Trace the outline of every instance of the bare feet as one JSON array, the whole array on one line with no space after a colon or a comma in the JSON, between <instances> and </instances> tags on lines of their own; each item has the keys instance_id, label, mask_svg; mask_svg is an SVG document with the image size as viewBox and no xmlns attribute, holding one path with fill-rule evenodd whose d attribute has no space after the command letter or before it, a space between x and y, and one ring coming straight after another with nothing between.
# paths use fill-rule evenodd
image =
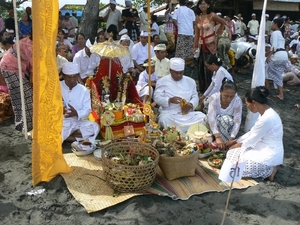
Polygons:
<instances>
[{"instance_id":1,"label":"bare feet","mask_svg":"<svg viewBox=\"0 0 300 225\"><path fill-rule=\"evenodd\" d=\"M277 172L277 167L274 167L274 168L271 175L268 177L269 181L273 181L275 176Z\"/></svg>"},{"instance_id":2,"label":"bare feet","mask_svg":"<svg viewBox=\"0 0 300 225\"><path fill-rule=\"evenodd\" d=\"M284 100L284 98L278 95L274 96L280 100Z\"/></svg>"}]
</instances>

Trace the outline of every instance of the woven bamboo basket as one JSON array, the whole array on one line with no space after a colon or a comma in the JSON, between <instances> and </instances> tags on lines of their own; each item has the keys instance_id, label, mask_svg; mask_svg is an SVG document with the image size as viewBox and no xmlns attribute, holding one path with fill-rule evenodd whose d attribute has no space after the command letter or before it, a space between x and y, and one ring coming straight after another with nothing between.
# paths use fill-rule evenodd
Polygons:
<instances>
[{"instance_id":1,"label":"woven bamboo basket","mask_svg":"<svg viewBox=\"0 0 300 225\"><path fill-rule=\"evenodd\" d=\"M158 163L159 158L159 154L156 149L149 145L137 142L115 142L117 143L112 143L104 147L102 151L102 160L104 172L107 184L112 188L120 192L137 192L147 190L151 186L155 179L156 175L156 166ZM153 162L143 165L134 166L128 165L119 164L115 162L111 161L111 158L117 155L123 154L127 154L131 151L134 151L134 153L139 154L150 156L153 160Z\"/></svg>"},{"instance_id":2,"label":"woven bamboo basket","mask_svg":"<svg viewBox=\"0 0 300 225\"><path fill-rule=\"evenodd\" d=\"M161 155L160 156L159 161L159 165L166 178L170 181L181 177L190 176L194 176L195 174L196 166L198 162L198 159L199 151L198 151L194 153L186 156L181 156L169 157Z\"/></svg>"}]
</instances>

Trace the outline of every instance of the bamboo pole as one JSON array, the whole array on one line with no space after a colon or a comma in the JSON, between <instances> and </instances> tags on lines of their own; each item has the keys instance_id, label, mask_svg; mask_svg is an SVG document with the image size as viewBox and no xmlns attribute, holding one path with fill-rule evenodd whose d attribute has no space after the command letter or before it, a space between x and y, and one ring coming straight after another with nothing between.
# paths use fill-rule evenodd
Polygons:
<instances>
[{"instance_id":1,"label":"bamboo pole","mask_svg":"<svg viewBox=\"0 0 300 225\"><path fill-rule=\"evenodd\" d=\"M17 21L16 0L13 0L14 19L15 27L16 45L17 60L18 66L19 79L20 87L21 100L22 108L23 129L24 135L25 135L25 139L29 139L28 138L27 121L26 116L24 95L23 78L21 63L20 53L19 34L19 30Z\"/></svg>"},{"instance_id":2,"label":"bamboo pole","mask_svg":"<svg viewBox=\"0 0 300 225\"><path fill-rule=\"evenodd\" d=\"M148 23L148 78L149 94L149 101L151 104L151 93L152 95L151 90L152 85L151 82L151 75L152 71L151 70L151 66L149 65L151 60L151 24L150 7L150 0L147 0L147 7Z\"/></svg>"},{"instance_id":3,"label":"bamboo pole","mask_svg":"<svg viewBox=\"0 0 300 225\"><path fill-rule=\"evenodd\" d=\"M225 220L228 207L231 194L234 181L235 175L236 177L236 172L238 165L240 156L239 156L237 161L236 164L232 180L230 187L230 188L227 198L225 208L223 214L223 216L221 224L222 225L224 224Z\"/></svg>"}]
</instances>

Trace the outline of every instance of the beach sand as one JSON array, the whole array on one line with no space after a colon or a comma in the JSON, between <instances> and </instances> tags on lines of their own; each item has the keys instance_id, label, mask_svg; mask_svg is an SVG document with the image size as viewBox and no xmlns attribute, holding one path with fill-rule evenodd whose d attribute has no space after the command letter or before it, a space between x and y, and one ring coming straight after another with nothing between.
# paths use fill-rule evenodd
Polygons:
<instances>
[{"instance_id":1,"label":"beach sand","mask_svg":"<svg viewBox=\"0 0 300 225\"><path fill-rule=\"evenodd\" d=\"M31 141L25 139L19 132L14 130L13 119L0 123L0 224L7 225L40 224L56 224L73 225L82 224L86 225L93 224L131 224L175 224L182 225L191 224L216 225L221 223L228 192L218 193L216 192L193 196L188 200L184 201L179 200L175 201L170 198L150 195L135 197L115 206L103 210L99 212L88 214L85 210L73 197L68 190L62 177L58 176L49 182L40 184L37 188L44 188L45 192L31 197L25 193L32 190L31 175ZM280 114L284 127L284 145L285 149L284 164L278 167L278 171L273 182L256 179L259 185L245 189L232 191L225 222L228 225L258 224L267 225L295 225L300 224L300 148L294 141L300 140L300 109L295 109L294 104L300 103L300 94L299 87L286 86L285 99L281 101L275 98L276 91L272 89L272 94L269 99L269 104ZM238 92L243 100L246 91L251 87L251 74L249 70L245 75L238 74L234 76L239 88ZM63 152L69 152L70 143L65 143ZM243 126L246 117L246 106L244 103L243 115ZM240 134L245 133L242 126Z\"/></svg>"}]
</instances>

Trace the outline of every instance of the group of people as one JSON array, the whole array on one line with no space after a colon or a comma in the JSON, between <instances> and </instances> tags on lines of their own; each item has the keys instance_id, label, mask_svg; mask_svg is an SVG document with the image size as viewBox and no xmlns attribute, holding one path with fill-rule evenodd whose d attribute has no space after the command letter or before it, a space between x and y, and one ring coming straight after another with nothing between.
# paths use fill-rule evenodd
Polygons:
<instances>
[{"instance_id":1,"label":"group of people","mask_svg":"<svg viewBox=\"0 0 300 225\"><path fill-rule=\"evenodd\" d=\"M111 0L109 9L104 18L108 24L106 30L118 31L114 38L122 45L127 47L131 54L119 58L124 73L129 71L136 75L136 88L143 104L150 103L159 110L158 121L161 128L175 125L184 134L190 126L196 123L201 123L207 125L214 136L219 149L224 150L230 149L227 156L230 160L235 160L239 157L247 162L244 177L261 177L273 180L277 170L276 166L282 163L283 159L282 130L281 120L274 110L267 105L268 87L268 80L272 80L277 86L279 91L278 98L283 100L282 84L285 65L288 61L288 54L285 48L285 42L284 35L281 31L284 21L280 18L273 19L270 35L270 43L271 47L266 56L266 86L257 87L246 94L245 99L248 109L253 112L257 112L261 115L252 129L240 138L236 137L239 131L242 115L242 100L237 94L237 87L231 74L241 65L241 69L246 65L238 63L241 58L246 58L247 64L255 60L256 49L255 42L247 42L241 37L237 37L236 30L229 26L224 19L211 10L211 2L207 0L199 0L196 6L196 12L186 6L185 0L179 0L180 7L176 10L170 0L166 14L168 18L165 28L168 43L147 43L148 31L142 29L138 34L134 28L138 19L137 11L133 10L131 1L125 0L127 10L119 14L115 8L115 1ZM88 91L83 85L87 77L94 75L102 57L89 51L92 44L90 40L86 40L85 35L81 33L76 34L75 43L69 40L75 27L71 22L63 25L58 34L57 45L57 65L63 79L61 83L62 99L64 106L64 118L62 136L62 141L83 138L95 139L99 132L99 125L94 122L85 120L91 111L91 99ZM21 131L23 127L22 120L20 94L18 83L17 67L15 47L13 44L5 54L0 64L0 68L10 93L15 114L16 128ZM20 42L22 63L23 81L25 85L25 95L28 129L32 130L32 82L30 74L32 70L32 42L30 37L24 37ZM187 65L193 67L195 50L199 51L198 61L199 73L198 84L201 94L197 91L197 81L183 74ZM97 43L105 41L105 34L104 30L99 30L96 39ZM175 57L168 58L168 50L173 47L175 51ZM155 37L157 29L155 25L150 34ZM194 110L199 106L203 108L203 112ZM253 28L248 23L249 31L253 32ZM148 49L152 58L148 61ZM139 27L147 27L143 22ZM153 96L153 102L149 101Z\"/></svg>"}]
</instances>

